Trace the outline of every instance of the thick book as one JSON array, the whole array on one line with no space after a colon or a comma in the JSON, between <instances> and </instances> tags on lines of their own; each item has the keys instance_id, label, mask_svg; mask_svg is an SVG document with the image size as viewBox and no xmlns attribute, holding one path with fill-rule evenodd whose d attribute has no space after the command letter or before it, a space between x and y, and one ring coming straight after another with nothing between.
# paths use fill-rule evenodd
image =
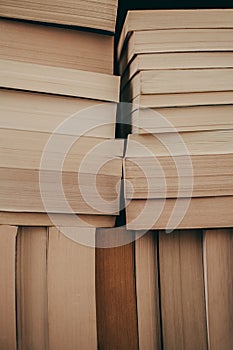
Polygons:
<instances>
[{"instance_id":1,"label":"thick book","mask_svg":"<svg viewBox=\"0 0 233 350\"><path fill-rule=\"evenodd\" d=\"M233 218L232 214L233 210L233 196L225 196L223 197L216 197L194 198L189 202L185 199L166 199L166 201L160 199L142 200L131 200L126 209L127 229L138 230L179 229L212 228L233 227ZM175 209L176 202L179 208Z\"/></svg>"},{"instance_id":2,"label":"thick book","mask_svg":"<svg viewBox=\"0 0 233 350\"><path fill-rule=\"evenodd\" d=\"M67 237L55 227L49 229L49 244L47 248L47 284L48 306L48 326L49 344L52 349L97 349L96 293L95 270L95 251L94 246L96 229L92 228L70 230L70 234L73 235L73 240ZM83 244L79 241L80 237L92 237L93 241L90 246Z\"/></svg>"},{"instance_id":3,"label":"thick book","mask_svg":"<svg viewBox=\"0 0 233 350\"><path fill-rule=\"evenodd\" d=\"M132 133L137 134L151 134L171 132L198 131L233 129L233 104L229 105L217 105L187 107L159 108L150 109L138 107L131 115L132 127Z\"/></svg>"},{"instance_id":4,"label":"thick book","mask_svg":"<svg viewBox=\"0 0 233 350\"><path fill-rule=\"evenodd\" d=\"M17 2L10 0L2 0L0 6L0 12L2 17L7 17L35 21L44 22L83 27L105 31L113 33L115 32L115 28L118 2L115 0L103 0L91 1L81 0L77 1L73 0L66 0L65 2L61 0L48 0L45 2L41 0L17 0Z\"/></svg>"},{"instance_id":5,"label":"thick book","mask_svg":"<svg viewBox=\"0 0 233 350\"><path fill-rule=\"evenodd\" d=\"M107 138L115 138L115 128L117 108L117 103L109 101L104 101L78 97L66 96L60 96L53 94L48 94L11 89L0 89L0 129L7 129L51 133L64 134L76 136L85 136Z\"/></svg>"},{"instance_id":6,"label":"thick book","mask_svg":"<svg viewBox=\"0 0 233 350\"><path fill-rule=\"evenodd\" d=\"M41 65L10 60L4 60L0 59L0 66L1 82L0 86L3 88L14 89L45 93L66 96L87 98L97 100L114 102L118 102L119 98L119 85L120 81L119 77L107 74L98 73L66 68Z\"/></svg>"},{"instance_id":7,"label":"thick book","mask_svg":"<svg viewBox=\"0 0 233 350\"><path fill-rule=\"evenodd\" d=\"M97 33L82 31L84 30L62 28L54 26L46 26L42 24L8 20L9 19L0 19L0 26L1 35L0 42L0 59L13 60L28 63L32 63L58 67L83 70L92 72L96 72L109 74L113 74L114 39L113 36L109 36Z\"/></svg>"},{"instance_id":8,"label":"thick book","mask_svg":"<svg viewBox=\"0 0 233 350\"><path fill-rule=\"evenodd\" d=\"M233 68L224 68L220 69L216 68L217 69L191 69L185 70L181 69L167 70L152 70L139 72L130 82L132 90L132 99L140 95L168 94L179 93L192 93L224 91L233 91Z\"/></svg>"},{"instance_id":9,"label":"thick book","mask_svg":"<svg viewBox=\"0 0 233 350\"><path fill-rule=\"evenodd\" d=\"M162 177L153 177L149 178L144 176L134 179L126 179L125 194L125 199L145 199L168 198L202 197L215 196L233 196L233 174L224 175L194 175L194 179L190 179L184 176L166 176L165 179ZM178 183L182 180L182 184ZM126 185L130 182L130 186Z\"/></svg>"},{"instance_id":10,"label":"thick book","mask_svg":"<svg viewBox=\"0 0 233 350\"><path fill-rule=\"evenodd\" d=\"M133 157L140 157L144 160L154 156L159 157L163 156L168 157L172 157L190 155L205 155L210 154L214 155L219 154L232 154L233 138L233 129L228 130L195 132L187 132L176 134L167 133L155 135L129 135L126 155L126 159Z\"/></svg>"},{"instance_id":11,"label":"thick book","mask_svg":"<svg viewBox=\"0 0 233 350\"><path fill-rule=\"evenodd\" d=\"M1 190L0 211L25 212L71 214L117 215L119 211L119 202L116 190L117 183L119 182L120 178L101 175L96 177L84 173L78 176L83 179L82 184L77 179L77 173L54 174L53 172L43 173L43 180L40 180L40 175L39 171L15 169L0 168ZM59 185L58 180L62 175L62 184Z\"/></svg>"}]
</instances>

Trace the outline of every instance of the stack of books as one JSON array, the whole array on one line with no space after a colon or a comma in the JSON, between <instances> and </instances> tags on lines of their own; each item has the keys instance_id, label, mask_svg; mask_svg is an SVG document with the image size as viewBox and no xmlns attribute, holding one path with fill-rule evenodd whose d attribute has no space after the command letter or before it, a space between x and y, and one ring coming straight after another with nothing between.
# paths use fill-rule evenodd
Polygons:
<instances>
[{"instance_id":1,"label":"stack of books","mask_svg":"<svg viewBox=\"0 0 233 350\"><path fill-rule=\"evenodd\" d=\"M121 140L115 140L115 128L117 104L119 100L119 77L113 75L113 50L117 0L82 1L21 0L16 1L1 1L0 8L0 70L1 74L0 93L0 290L0 349L45 349L49 348L60 349L97 349L96 293L95 280L95 234L98 227L115 227L115 218L119 211L119 185L122 174L123 145Z\"/></svg>"},{"instance_id":2,"label":"stack of books","mask_svg":"<svg viewBox=\"0 0 233 350\"><path fill-rule=\"evenodd\" d=\"M120 72L122 76L122 98L127 102L151 108L232 104L232 78L231 74L233 42L232 38L233 28L233 12L230 8L225 10L181 10L129 11L120 38L118 48L118 60Z\"/></svg>"},{"instance_id":3,"label":"stack of books","mask_svg":"<svg viewBox=\"0 0 233 350\"><path fill-rule=\"evenodd\" d=\"M118 61L122 79L121 95L123 101L131 103L131 122L133 135L128 136L124 173L126 181L125 188L125 198L129 203L126 210L128 229L138 229L195 228L232 226L233 190L232 162L233 158L233 32L233 10L171 10L169 11L130 11L127 16L118 45Z\"/></svg>"},{"instance_id":4,"label":"stack of books","mask_svg":"<svg viewBox=\"0 0 233 350\"><path fill-rule=\"evenodd\" d=\"M0 134L0 152L1 156L0 169L1 186L0 193L0 224L35 225L39 223L43 226L51 222L46 214L64 215L73 213L85 219L84 223L96 227L112 227L119 210L117 187L122 175L122 165L123 145L120 140L115 140L115 128L117 104L119 100L119 77L113 75L113 60L114 36L117 5L117 1L98 1L98 4L84 1L69 1L65 3L50 1L43 3L34 0L30 2L20 1L13 3L9 1L2 1L0 7L1 17L0 60L1 81Z\"/></svg>"},{"instance_id":5,"label":"stack of books","mask_svg":"<svg viewBox=\"0 0 233 350\"><path fill-rule=\"evenodd\" d=\"M78 29L71 27L64 27L52 25L46 25L42 23L19 21L5 18L0 21L1 38L0 45L0 59L15 60L20 62L24 62L47 65L57 67L76 69L109 74L113 74L113 55L114 39L113 35L105 35L98 32L91 32L83 29Z\"/></svg>"},{"instance_id":6,"label":"stack of books","mask_svg":"<svg viewBox=\"0 0 233 350\"><path fill-rule=\"evenodd\" d=\"M115 22L118 0L0 0L0 183L0 350L31 349L157 349L187 348L204 349L213 344L222 349L232 348L230 327L231 281L231 250L232 229L209 230L208 228L233 227L233 39L233 10L207 10L145 11L129 12L119 40L116 66L113 71ZM115 134L128 134L127 125L121 124L115 133L116 117L121 121L124 111L130 112L132 130L125 148L123 140L115 139ZM124 188L127 227L115 227L115 220L120 208L119 198ZM147 230L171 230L177 228L186 230L178 230L172 235ZM120 92L120 79L112 74L118 67L122 78ZM131 104L117 106L121 93L121 100ZM122 168L125 184L121 188Z\"/></svg>"},{"instance_id":7,"label":"stack of books","mask_svg":"<svg viewBox=\"0 0 233 350\"><path fill-rule=\"evenodd\" d=\"M115 216L119 210L119 201L117 201L116 185L121 180L123 147L122 141L114 139L115 135L116 104L119 93L119 81L118 77L97 73L34 64L15 61L0 60L2 80L1 85L1 143L0 147L1 157L1 193L0 208L1 212L46 213L68 214L72 212L76 214L101 215L104 223L100 222L100 226L106 226L105 215ZM72 210L68 210L61 194L54 183L62 174L63 188L66 198L71 206ZM108 202L104 210L98 204L99 196ZM48 190L42 199L42 184L48 184ZM5 214L2 223L16 224L15 215L11 222L5 221ZM45 207L43 200L49 201L49 207ZM25 224L32 221L27 214ZM110 226L114 225L113 219Z\"/></svg>"}]
</instances>

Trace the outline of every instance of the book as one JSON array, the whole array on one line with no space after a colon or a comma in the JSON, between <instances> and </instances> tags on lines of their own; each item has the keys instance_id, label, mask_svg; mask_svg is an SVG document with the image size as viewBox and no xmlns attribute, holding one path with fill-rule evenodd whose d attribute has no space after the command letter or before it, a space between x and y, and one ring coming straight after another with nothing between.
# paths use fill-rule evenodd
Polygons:
<instances>
[{"instance_id":1,"label":"book","mask_svg":"<svg viewBox=\"0 0 233 350\"><path fill-rule=\"evenodd\" d=\"M50 172L40 174L39 171L26 169L0 168L1 190L0 210L11 212L24 212L70 214L84 214L107 215L117 215L119 211L119 204L118 195L116 191L117 184L121 178L111 176L99 176L96 180L96 176L89 176L86 174L68 173L63 174ZM62 182L60 185L59 180L62 175ZM77 180L78 175L82 180Z\"/></svg>"},{"instance_id":2,"label":"book","mask_svg":"<svg viewBox=\"0 0 233 350\"><path fill-rule=\"evenodd\" d=\"M131 200L126 209L127 229L132 230L151 230L194 229L233 227L233 219L232 215L233 207L233 196L225 196L223 197L208 197L192 198L190 202L185 199L166 199L164 203L164 199L138 200ZM175 210L175 204L178 203L178 208ZM184 207L187 211L183 212Z\"/></svg>"},{"instance_id":3,"label":"book","mask_svg":"<svg viewBox=\"0 0 233 350\"><path fill-rule=\"evenodd\" d=\"M65 348L74 349L97 349L96 301L95 268L95 250L94 246L95 236L95 228L80 228L72 229L74 242L66 236L55 227L49 229L49 240L47 256L47 274L48 296L48 325L49 343L51 348L61 350ZM92 246L80 244L78 239L79 235L88 236L93 236Z\"/></svg>"},{"instance_id":4,"label":"book","mask_svg":"<svg viewBox=\"0 0 233 350\"><path fill-rule=\"evenodd\" d=\"M158 260L159 256L158 233L154 231L149 231L143 235L139 232L135 234L135 270L137 305L138 328L140 349L160 349L162 340L161 334L160 303L159 278L159 267Z\"/></svg>"},{"instance_id":5,"label":"book","mask_svg":"<svg viewBox=\"0 0 233 350\"><path fill-rule=\"evenodd\" d=\"M177 107L146 109L138 107L138 109L133 111L131 116L132 126L132 133L137 134L150 134L173 132L201 131L216 130L233 129L233 105L210 105L206 106Z\"/></svg>"},{"instance_id":6,"label":"book","mask_svg":"<svg viewBox=\"0 0 233 350\"><path fill-rule=\"evenodd\" d=\"M109 139L110 138L115 139L115 128L117 107L117 103L108 101L104 101L68 96L59 96L52 94L46 94L21 90L7 89L0 89L0 129L5 129L40 132L44 133L80 136L97 137Z\"/></svg>"},{"instance_id":7,"label":"book","mask_svg":"<svg viewBox=\"0 0 233 350\"><path fill-rule=\"evenodd\" d=\"M140 31L160 30L179 29L209 29L216 28L220 29L229 28L233 28L233 13L232 9L199 9L189 10L170 10L128 11L121 33L118 45L118 57L119 57L123 48L125 41L129 37L131 32Z\"/></svg>"},{"instance_id":8,"label":"book","mask_svg":"<svg viewBox=\"0 0 233 350\"><path fill-rule=\"evenodd\" d=\"M18 229L16 241L16 281L17 313L17 344L19 349L32 348L37 349L42 348L46 349L48 346L48 318L47 295L47 258L48 236L47 227L22 227Z\"/></svg>"},{"instance_id":9,"label":"book","mask_svg":"<svg viewBox=\"0 0 233 350\"><path fill-rule=\"evenodd\" d=\"M0 59L20 61L20 62L40 64L44 65L89 71L109 74L113 74L114 37L93 32L89 32L81 30L64 28L44 25L43 24L17 21L6 19L0 19L0 26L1 35L0 44Z\"/></svg>"},{"instance_id":10,"label":"book","mask_svg":"<svg viewBox=\"0 0 233 350\"><path fill-rule=\"evenodd\" d=\"M233 176L223 174L218 176L212 175L194 175L194 179L184 176L180 176L178 175L173 177L172 176L160 177L153 177L149 178L144 176L134 179L126 179L130 185L126 185L125 194L125 199L145 199L168 198L182 197L183 198L192 196L192 198L197 197L220 196L233 196Z\"/></svg>"},{"instance_id":11,"label":"book","mask_svg":"<svg viewBox=\"0 0 233 350\"><path fill-rule=\"evenodd\" d=\"M217 350L218 347L223 345L225 349L230 349L233 342L233 335L231 330L232 320L232 313L231 306L233 302L232 266L233 246L233 229L220 229L204 230L203 235L203 256L205 285L205 291L208 326L208 332L209 344L212 348ZM216 304L216 297L218 301Z\"/></svg>"},{"instance_id":12,"label":"book","mask_svg":"<svg viewBox=\"0 0 233 350\"><path fill-rule=\"evenodd\" d=\"M90 72L80 70L49 66L1 59L0 61L1 85L2 88L14 89L38 92L67 96L80 97L104 101L118 102L119 98L119 77L106 74Z\"/></svg>"},{"instance_id":13,"label":"book","mask_svg":"<svg viewBox=\"0 0 233 350\"><path fill-rule=\"evenodd\" d=\"M233 29L227 28L229 29L218 28L216 24L212 29L206 29L202 28L198 29L171 29L163 30L137 31L133 32L127 43L127 49L122 53L122 57L119 57L120 71L123 72L125 67L129 64L134 57L140 54L169 53L186 52L190 52L194 53L199 52L208 52L215 51L219 52L232 51L233 45L232 35ZM199 40L201 36L202 40Z\"/></svg>"},{"instance_id":14,"label":"book","mask_svg":"<svg viewBox=\"0 0 233 350\"><path fill-rule=\"evenodd\" d=\"M16 256L16 241L17 227L12 226L8 225L0 225L0 340L1 348L8 349L17 350L16 317L16 298L15 294L16 286L16 272L15 268Z\"/></svg>"},{"instance_id":15,"label":"book","mask_svg":"<svg viewBox=\"0 0 233 350\"><path fill-rule=\"evenodd\" d=\"M140 95L168 94L209 92L224 91L233 91L233 69L224 69L226 68L219 69L215 69L195 69L185 70L181 69L169 70L159 70L141 71L130 81L132 92L132 99Z\"/></svg>"},{"instance_id":16,"label":"book","mask_svg":"<svg viewBox=\"0 0 233 350\"><path fill-rule=\"evenodd\" d=\"M160 156L148 157L144 153L143 157L127 158L124 162L124 176L130 180L139 178L146 175L148 179L154 177L160 179L163 174L165 178L170 176L175 178L178 174L178 170L180 171L180 175L184 176L190 176L193 172L197 176L205 175L206 176L211 175L215 176L226 175L230 175L233 171L231 162L233 158L232 153L207 154L191 155L185 154L187 155L175 156ZM220 165L218 167L210 165L216 163ZM159 166L161 166L162 170L160 169Z\"/></svg>"},{"instance_id":17,"label":"book","mask_svg":"<svg viewBox=\"0 0 233 350\"><path fill-rule=\"evenodd\" d=\"M130 158L138 158L143 160L147 160L154 157L165 157L188 156L186 155L195 156L201 156L223 154L232 155L233 129L227 130L208 131L196 132L186 132L177 134L173 133L169 133L150 135L128 135L128 142L126 154L126 160Z\"/></svg>"},{"instance_id":18,"label":"book","mask_svg":"<svg viewBox=\"0 0 233 350\"><path fill-rule=\"evenodd\" d=\"M184 107L214 105L212 106L223 105L227 105L232 104L233 98L233 91L208 92L183 93L163 94L139 95L134 99L130 100L132 99L127 96L131 96L128 90L126 96L124 99L125 102L132 102L132 108L135 109L139 106L148 108L171 107Z\"/></svg>"},{"instance_id":19,"label":"book","mask_svg":"<svg viewBox=\"0 0 233 350\"><path fill-rule=\"evenodd\" d=\"M134 232L127 231L124 227L116 227L112 229L96 229L96 236L95 262L96 268L96 311L97 323L98 345L102 350L117 349L138 349L137 308L137 297L135 291L135 277ZM105 305L112 305L110 309Z\"/></svg>"},{"instance_id":20,"label":"book","mask_svg":"<svg viewBox=\"0 0 233 350\"><path fill-rule=\"evenodd\" d=\"M117 0L106 0L90 1L82 0L76 1L72 0L68 0L64 3L63 1L48 0L46 3L41 0L19 0L15 3L10 0L2 0L0 6L1 17L7 17L27 20L59 24L66 25L83 27L100 30L112 33L115 33L115 26L117 10Z\"/></svg>"},{"instance_id":21,"label":"book","mask_svg":"<svg viewBox=\"0 0 233 350\"><path fill-rule=\"evenodd\" d=\"M0 211L0 225L17 226L32 227L30 226L45 227L49 227L53 226L58 223L60 227L71 227L69 226L78 227L88 227L86 226L95 227L101 227L105 228L114 227L115 223L115 216L105 215L81 215L83 214L75 215L51 214L27 212L27 213L18 212L14 212Z\"/></svg>"},{"instance_id":22,"label":"book","mask_svg":"<svg viewBox=\"0 0 233 350\"><path fill-rule=\"evenodd\" d=\"M171 234L166 234L160 231L159 236L159 259L160 281L161 310L162 316L162 322L163 342L166 349L178 349L192 347L200 349L207 349L207 323L206 310L205 291L203 273L202 244L202 230L185 230L181 231L177 230Z\"/></svg>"}]
</instances>

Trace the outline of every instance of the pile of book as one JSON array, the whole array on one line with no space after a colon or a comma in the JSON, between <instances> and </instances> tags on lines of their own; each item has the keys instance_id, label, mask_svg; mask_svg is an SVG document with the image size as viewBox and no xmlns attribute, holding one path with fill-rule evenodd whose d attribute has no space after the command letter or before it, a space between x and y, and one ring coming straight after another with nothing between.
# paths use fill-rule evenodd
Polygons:
<instances>
[{"instance_id":1,"label":"pile of book","mask_svg":"<svg viewBox=\"0 0 233 350\"><path fill-rule=\"evenodd\" d=\"M7 1L0 3L0 68L1 76L0 91L0 228L0 348L5 349L27 348L54 349L97 349L95 266L95 236L97 227L113 227L119 210L119 185L122 174L123 143L115 138L115 127L120 78L113 75L114 36L117 6L117 0L79 1L57 1L51 0Z\"/></svg>"},{"instance_id":2,"label":"pile of book","mask_svg":"<svg viewBox=\"0 0 233 350\"><path fill-rule=\"evenodd\" d=\"M129 11L122 32L118 49L118 61L122 77L121 95L123 101L131 103L131 113L132 135L128 137L124 174L126 180L125 189L125 198L130 201L126 209L127 217L127 227L131 229L158 229L215 227L232 226L233 194L233 177L232 173L233 145L233 10L168 10L166 11Z\"/></svg>"},{"instance_id":3,"label":"pile of book","mask_svg":"<svg viewBox=\"0 0 233 350\"><path fill-rule=\"evenodd\" d=\"M118 96L118 78L104 74L52 67L20 62L1 60L2 89L1 102L1 196L0 207L1 211L15 212L50 213L69 214L67 213L98 215L116 215L118 208L116 185L121 178L122 154L122 143L118 140L114 140L116 111L116 103ZM108 202L108 206L104 209L98 209L98 194ZM64 196L73 210L69 211L61 190L64 189ZM59 176L62 176L62 188L59 187ZM47 208L43 201L49 202ZM48 189L43 191L43 185ZM87 194L87 200L82 196Z\"/></svg>"},{"instance_id":4,"label":"pile of book","mask_svg":"<svg viewBox=\"0 0 233 350\"><path fill-rule=\"evenodd\" d=\"M129 11L119 39L117 57L121 79L114 75L114 37L118 0L1 0L0 9L0 253L0 350L31 349L67 349L160 348L160 341L167 348L180 348L194 344L197 349L207 347L207 327L213 334L218 327L207 320L206 313L214 304L217 316L221 308L219 344L229 337L222 330L229 323L226 300L230 300L230 242L232 230L202 233L203 228L233 227L233 10L205 10ZM123 139L115 139L116 119L122 120L121 112L129 112L132 131L125 146ZM120 210L120 195L123 188L126 205L126 222L128 231L123 227L116 227L115 220ZM176 231L172 236L152 231L135 241L147 231L174 228L195 230ZM221 293L219 281L223 281L226 292L220 303L212 303ZM118 128L124 135L128 133L127 114L125 123ZM121 102L128 102L127 106L117 106L121 94ZM221 263L215 276L216 261ZM125 183L121 188L122 168Z\"/></svg>"},{"instance_id":5,"label":"pile of book","mask_svg":"<svg viewBox=\"0 0 233 350\"><path fill-rule=\"evenodd\" d=\"M0 7L2 18L0 23L1 33L0 44L1 98L0 131L1 135L0 148L1 157L0 172L1 181L0 224L33 224L33 220L41 222L48 223L46 212L54 214L79 214L96 226L113 227L114 217L119 212L119 201L116 187L121 178L123 143L115 138L116 105L119 99L119 77L113 76L113 48L117 1L99 1L95 7L93 2L71 1L65 3L49 1L42 5L40 1L25 2L19 0L16 5L9 1L2 1Z\"/></svg>"}]
</instances>

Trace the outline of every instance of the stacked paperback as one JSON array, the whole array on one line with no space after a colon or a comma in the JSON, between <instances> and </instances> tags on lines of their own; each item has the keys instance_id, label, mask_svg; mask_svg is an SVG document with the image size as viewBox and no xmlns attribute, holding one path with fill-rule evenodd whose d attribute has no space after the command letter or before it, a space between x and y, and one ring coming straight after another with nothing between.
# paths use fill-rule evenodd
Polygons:
<instances>
[{"instance_id":1,"label":"stacked paperback","mask_svg":"<svg viewBox=\"0 0 233 350\"><path fill-rule=\"evenodd\" d=\"M116 105L119 99L119 77L113 76L113 50L117 0L77 1L6 0L0 3L1 22L0 53L1 88L0 97L0 297L0 349L97 349L95 240L96 227L113 227L119 210L118 184L122 175L123 143L115 139Z\"/></svg>"},{"instance_id":2,"label":"stacked paperback","mask_svg":"<svg viewBox=\"0 0 233 350\"><path fill-rule=\"evenodd\" d=\"M125 199L129 202L127 206L127 228L132 229L158 229L215 227L232 226L233 196L233 177L232 173L233 145L233 10L172 10L170 11L130 11L127 16L119 42L118 53L118 61L122 77L121 94L123 101L131 103L131 122L133 135L129 135L124 165L125 189Z\"/></svg>"},{"instance_id":3,"label":"stacked paperback","mask_svg":"<svg viewBox=\"0 0 233 350\"><path fill-rule=\"evenodd\" d=\"M92 2L80 1L76 2L70 1L65 3L49 1L41 7L41 1L19 1L14 4L10 1L2 1L0 7L2 18L0 22L1 33L0 44L1 98L0 117L0 151L1 155L0 174L1 181L0 198L0 224L43 225L51 224L47 214L54 214L62 218L67 214L80 215L80 226L87 224L96 227L112 227L119 210L117 187L122 175L123 143L115 138L116 106L119 99L119 77L113 76L113 61L114 35L117 6L117 1L98 1L97 6Z\"/></svg>"},{"instance_id":4,"label":"stacked paperback","mask_svg":"<svg viewBox=\"0 0 233 350\"><path fill-rule=\"evenodd\" d=\"M227 326L231 317L226 300L230 300L230 230L208 230L203 234L204 228L233 227L233 10L140 11L128 13L118 44L118 62L121 79L113 74L114 52L114 37L118 0L0 0L0 75L0 344L1 350L33 349L153 349L163 347L167 349L193 347L197 349L208 348L207 327L210 344L230 344ZM132 131L125 146L123 139L115 139L116 118L122 120L121 111L130 113ZM123 171L127 230L123 227L115 227L115 219L120 210L122 167ZM185 229L169 235L146 230ZM218 316L221 308L221 316L211 329L210 312ZM210 334L220 327L219 342L211 339ZM128 102L127 108L117 106L121 93L121 101ZM222 284L225 292L219 303L213 303L221 294ZM127 125L119 125L124 134L128 132ZM115 305L109 314L114 299Z\"/></svg>"}]
</instances>

